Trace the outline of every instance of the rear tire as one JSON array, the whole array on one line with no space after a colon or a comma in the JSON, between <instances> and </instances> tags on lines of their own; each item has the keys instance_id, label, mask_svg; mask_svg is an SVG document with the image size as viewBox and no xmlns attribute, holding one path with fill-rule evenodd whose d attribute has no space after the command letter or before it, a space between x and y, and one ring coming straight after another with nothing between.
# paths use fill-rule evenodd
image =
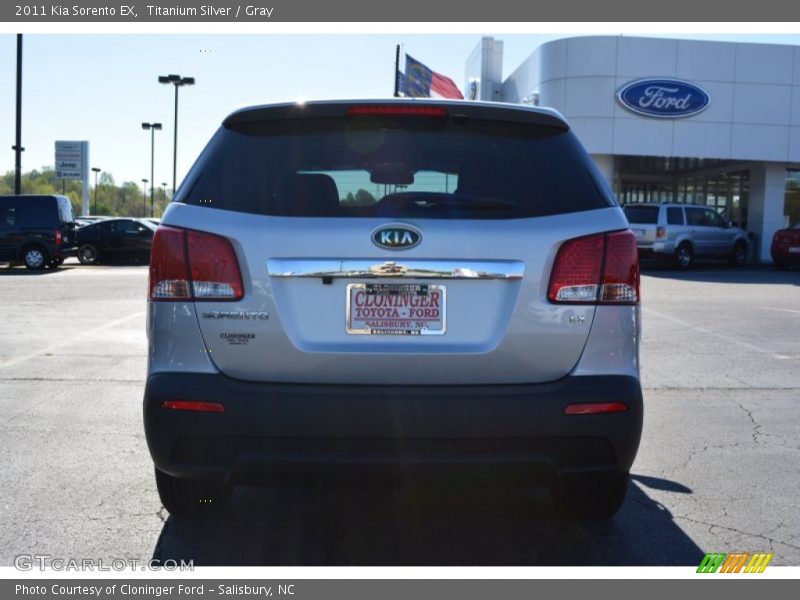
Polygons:
<instances>
[{"instance_id":1,"label":"rear tire","mask_svg":"<svg viewBox=\"0 0 800 600\"><path fill-rule=\"evenodd\" d=\"M692 265L693 259L693 251L691 245L687 243L681 243L675 251L675 264L681 269L686 270Z\"/></svg>"},{"instance_id":2,"label":"rear tire","mask_svg":"<svg viewBox=\"0 0 800 600\"><path fill-rule=\"evenodd\" d=\"M41 270L45 268L49 262L49 256L47 251L44 247L37 245L29 245L23 249L22 256L22 260L28 270Z\"/></svg>"},{"instance_id":3,"label":"rear tire","mask_svg":"<svg viewBox=\"0 0 800 600\"><path fill-rule=\"evenodd\" d=\"M180 517L199 517L222 513L230 502L232 487L226 485L174 477L156 469L155 473L157 487L162 504L172 515Z\"/></svg>"},{"instance_id":4,"label":"rear tire","mask_svg":"<svg viewBox=\"0 0 800 600\"><path fill-rule=\"evenodd\" d=\"M729 257L729 261L731 265L738 266L742 266L745 264L747 257L747 245L742 242L737 242L734 246L731 253Z\"/></svg>"},{"instance_id":5,"label":"rear tire","mask_svg":"<svg viewBox=\"0 0 800 600\"><path fill-rule=\"evenodd\" d=\"M92 265L97 264L98 260L98 255L97 248L90 244L82 244L78 250L78 258L80 263L84 265Z\"/></svg>"},{"instance_id":6,"label":"rear tire","mask_svg":"<svg viewBox=\"0 0 800 600\"><path fill-rule=\"evenodd\" d=\"M564 476L555 495L566 515L577 519L596 520L609 519L617 513L624 501L629 481L629 474L616 472L606 473L588 473Z\"/></svg>"}]
</instances>

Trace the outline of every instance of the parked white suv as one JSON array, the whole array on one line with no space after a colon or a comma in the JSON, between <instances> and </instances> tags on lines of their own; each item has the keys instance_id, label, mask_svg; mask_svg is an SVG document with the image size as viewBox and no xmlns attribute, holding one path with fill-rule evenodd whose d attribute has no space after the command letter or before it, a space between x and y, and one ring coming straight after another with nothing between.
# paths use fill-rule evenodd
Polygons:
<instances>
[{"instance_id":1,"label":"parked white suv","mask_svg":"<svg viewBox=\"0 0 800 600\"><path fill-rule=\"evenodd\" d=\"M749 250L747 232L725 221L714 208L703 206L680 204L651 204L644 203L624 205L625 214L635 235L640 255L657 258L671 259L681 268L689 268L697 257L726 258L732 265L741 266L746 262Z\"/></svg>"},{"instance_id":2,"label":"parked white suv","mask_svg":"<svg viewBox=\"0 0 800 600\"><path fill-rule=\"evenodd\" d=\"M475 102L391 100L272 105L241 110L228 117L195 164L164 215L153 242L149 286L149 366L144 402L145 429L163 505L173 514L196 514L226 505L232 485L244 483L312 485L330 477L355 479L362 488L384 480L475 475L476 485L552 486L562 503L584 517L609 517L621 506L641 434L642 400L639 376L639 270L635 239L623 214L587 154L561 116L550 110Z\"/></svg>"}]
</instances>

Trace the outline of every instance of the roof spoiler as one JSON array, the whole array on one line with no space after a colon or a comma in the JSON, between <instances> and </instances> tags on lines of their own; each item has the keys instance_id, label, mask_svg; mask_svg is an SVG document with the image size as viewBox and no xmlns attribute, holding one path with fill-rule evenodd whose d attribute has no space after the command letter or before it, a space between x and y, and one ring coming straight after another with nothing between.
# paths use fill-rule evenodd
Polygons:
<instances>
[{"instance_id":1,"label":"roof spoiler","mask_svg":"<svg viewBox=\"0 0 800 600\"><path fill-rule=\"evenodd\" d=\"M328 118L348 118L348 110L355 106L362 107L397 106L440 107L446 109L449 117L531 124L569 130L569 125L559 113L553 109L533 107L515 104L466 101L447 101L408 99L388 99L380 100L325 101L302 103L285 103L250 107L241 109L228 116L223 122L225 128L241 124L274 120Z\"/></svg>"}]
</instances>

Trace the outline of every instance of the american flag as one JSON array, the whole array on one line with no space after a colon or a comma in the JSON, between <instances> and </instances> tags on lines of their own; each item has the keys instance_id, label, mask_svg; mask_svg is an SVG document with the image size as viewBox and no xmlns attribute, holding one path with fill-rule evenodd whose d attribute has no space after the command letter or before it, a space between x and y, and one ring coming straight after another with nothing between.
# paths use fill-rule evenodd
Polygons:
<instances>
[{"instance_id":1,"label":"american flag","mask_svg":"<svg viewBox=\"0 0 800 600\"><path fill-rule=\"evenodd\" d=\"M454 82L450 78L435 72L420 62L406 54L405 74L398 73L398 91L409 97L434 97L463 99L463 96Z\"/></svg>"}]
</instances>

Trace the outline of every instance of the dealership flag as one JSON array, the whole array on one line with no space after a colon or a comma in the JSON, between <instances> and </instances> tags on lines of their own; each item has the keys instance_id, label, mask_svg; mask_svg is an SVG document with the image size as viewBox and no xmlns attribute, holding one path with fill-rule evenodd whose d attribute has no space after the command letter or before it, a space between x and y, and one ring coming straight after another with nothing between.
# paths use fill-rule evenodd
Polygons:
<instances>
[{"instance_id":1,"label":"dealership flag","mask_svg":"<svg viewBox=\"0 0 800 600\"><path fill-rule=\"evenodd\" d=\"M406 62L405 77L399 81L403 84L397 87L404 95L412 97L435 97L463 99L463 96L454 82L449 78L433 71L423 64L406 54Z\"/></svg>"}]
</instances>

